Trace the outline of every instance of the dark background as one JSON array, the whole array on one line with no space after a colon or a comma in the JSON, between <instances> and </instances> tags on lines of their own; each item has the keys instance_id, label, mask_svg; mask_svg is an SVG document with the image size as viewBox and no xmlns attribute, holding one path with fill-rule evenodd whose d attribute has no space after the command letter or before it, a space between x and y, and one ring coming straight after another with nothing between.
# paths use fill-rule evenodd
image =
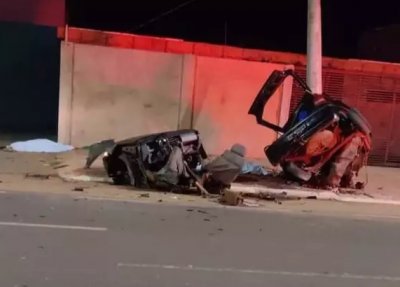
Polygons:
<instances>
[{"instance_id":1,"label":"dark background","mask_svg":"<svg viewBox=\"0 0 400 287\"><path fill-rule=\"evenodd\" d=\"M1 101L0 110L0 141L10 138L15 138L16 134L22 134L28 137L55 135L57 131L60 58L60 42L57 38L57 26L65 24L65 0L0 0L0 97Z\"/></svg>"},{"instance_id":2,"label":"dark background","mask_svg":"<svg viewBox=\"0 0 400 287\"><path fill-rule=\"evenodd\" d=\"M307 0L194 0L190 1L180 0L152 0L140 1L118 0L111 1L79 0L69 0L67 3L70 25L75 26L106 30L173 37L194 41L198 41L252 48L302 53L306 53L307 11ZM370 1L364 0L322 0L323 38L323 52L325 56L345 58L374 58L385 61L385 55L372 55L361 53L360 40L364 34L379 28L394 24L400 24L400 0L392 0ZM363 41L364 46L395 46L400 40L399 30L395 29L381 44L374 41ZM141 26L149 20L161 15L183 3L188 4L163 17L159 17L157 21ZM388 55L386 60L390 61L392 56ZM381 49L381 54L386 52Z\"/></svg>"}]
</instances>

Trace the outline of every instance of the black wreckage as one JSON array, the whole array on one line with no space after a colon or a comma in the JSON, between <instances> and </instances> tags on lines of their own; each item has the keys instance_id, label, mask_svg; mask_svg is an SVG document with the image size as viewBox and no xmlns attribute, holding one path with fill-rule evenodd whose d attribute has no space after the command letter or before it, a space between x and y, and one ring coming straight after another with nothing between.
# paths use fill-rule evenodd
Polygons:
<instances>
[{"instance_id":1,"label":"black wreckage","mask_svg":"<svg viewBox=\"0 0 400 287\"><path fill-rule=\"evenodd\" d=\"M280 71L276 70L269 77L259 91L248 113L255 116L257 123L278 133L278 139L264 149L267 158L272 165L281 167L283 177L316 187L328 188L345 187L355 188L364 185L354 181L359 171L366 163L371 147L371 132L369 123L357 110L346 105L342 102L333 100L327 95L313 94L305 82L296 75L293 70ZM139 136L118 142L111 140L103 141L92 146L87 159L86 168L90 168L91 164L101 155L104 167L109 177L118 185L129 185L139 188L170 189L180 188L184 189L197 188L204 194L213 193L220 193L234 182L240 174L245 163L246 150L244 146L236 144L219 156L211 159L204 148L199 131L192 129L186 129ZM304 96L283 127L278 126L263 119L264 109L268 101L289 75L304 89Z\"/></svg>"}]
</instances>

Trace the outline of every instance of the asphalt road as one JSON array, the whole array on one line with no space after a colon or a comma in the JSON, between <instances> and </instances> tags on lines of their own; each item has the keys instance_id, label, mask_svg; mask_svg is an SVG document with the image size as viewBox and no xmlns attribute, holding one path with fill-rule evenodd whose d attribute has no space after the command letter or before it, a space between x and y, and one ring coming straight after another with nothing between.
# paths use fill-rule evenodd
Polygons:
<instances>
[{"instance_id":1,"label":"asphalt road","mask_svg":"<svg viewBox=\"0 0 400 287\"><path fill-rule=\"evenodd\" d=\"M371 220L318 216L311 214L291 214L242 210L227 208L199 208L167 205L163 203L148 204L76 199L68 196L21 193L0 194L0 286L5 287L50 287L93 286L97 287L142 286L203 286L207 287L226 286L318 287L345 286L379 287L400 286L400 221Z\"/></svg>"}]
</instances>

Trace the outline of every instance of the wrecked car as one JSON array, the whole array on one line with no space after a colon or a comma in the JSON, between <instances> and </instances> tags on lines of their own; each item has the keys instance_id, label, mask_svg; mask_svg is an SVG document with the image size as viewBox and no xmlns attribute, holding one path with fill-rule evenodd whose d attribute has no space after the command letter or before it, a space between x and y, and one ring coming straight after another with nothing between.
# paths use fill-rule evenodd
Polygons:
<instances>
[{"instance_id":1,"label":"wrecked car","mask_svg":"<svg viewBox=\"0 0 400 287\"><path fill-rule=\"evenodd\" d=\"M366 163L371 147L371 141L372 135L369 123L357 109L348 106L340 101L334 100L325 94L314 94L303 80L292 70L279 71L275 70L263 85L250 108L248 113L256 117L257 123L280 134L279 138L263 150L272 165L281 167L285 176L304 183L311 183L328 188L348 187L353 188L361 184L354 181L359 171ZM301 86L304 91L303 97L283 127L278 126L263 119L264 109L268 101L288 76L293 77L295 83Z\"/></svg>"},{"instance_id":2,"label":"wrecked car","mask_svg":"<svg viewBox=\"0 0 400 287\"><path fill-rule=\"evenodd\" d=\"M193 177L191 173L202 168L203 161L207 156L197 130L185 130L169 131L165 132L139 136L121 141L115 142L112 140L104 141L91 147L86 165L87 169L102 153L103 164L108 175L116 185L129 185L141 188L158 188L174 186L189 186L193 185Z\"/></svg>"},{"instance_id":3,"label":"wrecked car","mask_svg":"<svg viewBox=\"0 0 400 287\"><path fill-rule=\"evenodd\" d=\"M186 129L139 136L122 141L106 140L91 146L85 167L89 169L93 162L101 155L106 172L116 185L129 185L140 188L169 189L181 188L188 189L195 187L204 195L211 193L220 193L224 188L228 188L241 172L245 161L245 147L239 144L235 144L221 155L210 160L204 148L198 131L193 129Z\"/></svg>"}]
</instances>

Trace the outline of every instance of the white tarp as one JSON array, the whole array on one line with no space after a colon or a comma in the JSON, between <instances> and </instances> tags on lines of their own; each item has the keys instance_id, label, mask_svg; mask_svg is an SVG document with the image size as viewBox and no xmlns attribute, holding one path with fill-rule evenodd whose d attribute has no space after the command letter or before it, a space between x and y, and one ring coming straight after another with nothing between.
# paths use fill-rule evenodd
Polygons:
<instances>
[{"instance_id":1,"label":"white tarp","mask_svg":"<svg viewBox=\"0 0 400 287\"><path fill-rule=\"evenodd\" d=\"M241 174L248 174L261 175L265 176L268 175L268 171L262 166L256 163L246 161L242 167Z\"/></svg>"},{"instance_id":2,"label":"white tarp","mask_svg":"<svg viewBox=\"0 0 400 287\"><path fill-rule=\"evenodd\" d=\"M9 149L13 151L20 152L30 152L51 153L58 153L70 151L74 149L74 147L54 142L47 139L35 139L33 140L15 142L9 145L8 148Z\"/></svg>"}]
</instances>

